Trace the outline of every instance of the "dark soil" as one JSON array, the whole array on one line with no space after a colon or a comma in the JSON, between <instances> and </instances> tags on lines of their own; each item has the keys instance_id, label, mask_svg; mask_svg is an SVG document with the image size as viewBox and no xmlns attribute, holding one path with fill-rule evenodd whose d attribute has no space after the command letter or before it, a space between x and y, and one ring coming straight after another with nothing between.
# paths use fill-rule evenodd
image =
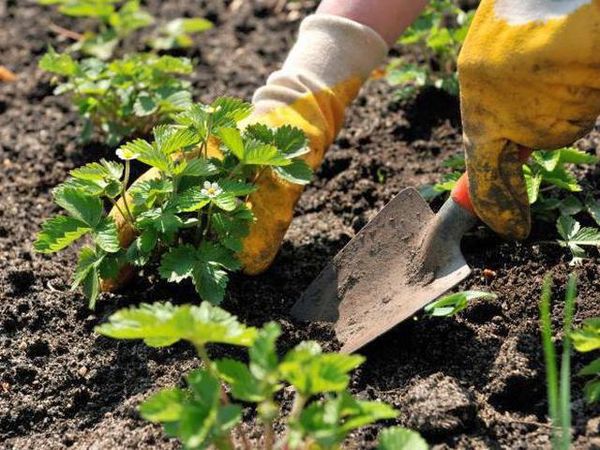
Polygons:
<instances>
[{"instance_id":1,"label":"dark soil","mask_svg":"<svg viewBox=\"0 0 600 450\"><path fill-rule=\"evenodd\" d=\"M0 86L0 443L6 449L78 449L179 448L176 441L165 439L161 429L140 419L135 407L151 391L181 382L182 375L198 364L191 349L184 344L161 350L151 349L138 342L118 342L94 335L93 328L116 309L143 301L170 300L177 303L197 301L191 287L175 288L143 275L119 295L103 295L95 312L90 312L82 295L67 288L75 265L75 251L47 257L32 253L32 243L42 221L57 210L50 197L51 188L65 179L69 169L112 152L98 143L82 148L76 141L81 125L66 99L53 96L49 77L36 68L37 61L50 41L60 48L65 45L48 29L51 22L76 29L76 24L30 1L0 0L0 62L20 75L16 83ZM410 320L361 351L369 359L353 376L351 389L358 397L388 401L402 412L396 423L419 430L435 448L549 448L543 364L537 323L539 289L545 272L554 273L559 299L570 270L568 254L559 247L538 242L553 236L553 224L538 224L528 242L505 243L482 229L465 239L463 248L474 273L459 287L497 292L497 300L477 301L456 318ZM308 337L330 344L333 335L327 327L294 324L287 314L292 304L330 258L401 188L436 181L444 171L442 160L461 151L457 102L431 90L409 105L395 103L393 91L383 80L370 81L348 113L347 124L297 208L297 215L274 266L260 277L235 276L224 306L249 324L258 325L269 319L282 322L285 332L282 346L287 348ZM218 25L199 39L198 47L186 53L199 61L193 81L197 98L206 102L223 93L247 98L282 60L292 42L300 19L315 7L303 1L276 14L266 1L216 1L154 0L146 2L157 16L202 15ZM573 419L575 448L600 448L600 408L587 406L582 396L582 379L573 377ZM600 266L596 257L578 269L581 284L575 323L600 314ZM352 448L371 448L382 424L354 433L347 445ZM600 135L597 131L578 145L597 154ZM598 187L598 170L583 173L591 186ZM559 327L563 304L558 300L554 309L555 326ZM574 373L591 358L574 355ZM254 438L262 432L250 422L247 427ZM492 278L483 277L484 268L496 271Z\"/></svg>"}]
</instances>

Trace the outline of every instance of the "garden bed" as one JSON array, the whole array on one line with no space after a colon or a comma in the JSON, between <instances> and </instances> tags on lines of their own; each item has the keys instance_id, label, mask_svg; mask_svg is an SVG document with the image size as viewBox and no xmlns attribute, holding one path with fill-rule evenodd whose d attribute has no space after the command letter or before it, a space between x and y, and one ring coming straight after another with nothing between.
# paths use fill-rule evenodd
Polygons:
<instances>
[{"instance_id":1,"label":"garden bed","mask_svg":"<svg viewBox=\"0 0 600 450\"><path fill-rule=\"evenodd\" d=\"M19 74L16 83L0 85L0 448L19 449L92 448L178 448L177 441L165 439L161 428L139 418L135 407L150 391L182 382L181 375L198 365L192 349L182 344L166 349L150 349L140 342L119 342L95 335L92 328L120 307L166 299L178 304L199 301L190 283L175 287L150 276L139 277L121 293L103 295L92 313L81 293L69 291L69 280L77 261L73 249L50 257L33 253L32 244L42 221L56 211L49 191L65 179L70 169L103 156L113 158L112 150L95 141L82 148L77 142L80 123L65 98L53 96L49 77L36 68L48 42L58 43L51 22L68 28L71 22L29 1L0 0L0 63ZM462 242L466 258L474 271L460 287L497 292L498 299L477 301L455 318L409 320L361 351L368 361L353 376L350 390L361 398L386 400L400 410L399 424L419 430L434 448L544 448L549 446L545 383L538 325L538 301L543 275L549 271L555 275L556 297L561 299L570 270L568 251L539 241L554 237L554 224L536 224L530 239L522 243L505 242L480 229ZM431 89L407 105L394 101L394 90L383 80L371 80L348 113L346 125L296 210L296 218L272 268L260 277L233 276L224 307L252 326L274 319L282 323L286 349L303 339L317 339L332 350L336 346L329 326L294 323L288 315L289 308L325 264L399 189L439 180L445 158L462 152L457 100ZM282 61L293 41L300 19L315 7L303 1L276 13L267 1L146 1L157 17L204 16L215 22L216 28L198 37L198 45L184 54L197 59L198 67L192 78L196 100L209 101L223 94L247 98ZM600 408L587 406L582 395L583 380L573 376L574 448L600 448ZM578 268L580 292L575 323L600 314L600 267L596 257ZM371 448L383 423L350 436L348 448ZM577 145L600 154L600 132L596 131ZM600 190L598 168L580 174ZM248 410L246 425L251 436L262 435ZM575 354L574 373L591 359ZM554 310L555 325L559 325L563 305L557 301ZM490 269L496 274L484 276L484 269ZM285 391L281 402L288 408ZM215 347L214 355L225 352Z\"/></svg>"}]
</instances>

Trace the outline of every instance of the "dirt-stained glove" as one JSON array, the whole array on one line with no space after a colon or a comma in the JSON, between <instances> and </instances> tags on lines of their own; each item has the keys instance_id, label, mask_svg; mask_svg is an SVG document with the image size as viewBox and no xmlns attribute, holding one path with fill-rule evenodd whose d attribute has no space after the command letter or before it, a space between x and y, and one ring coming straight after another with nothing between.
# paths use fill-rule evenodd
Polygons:
<instances>
[{"instance_id":1,"label":"dirt-stained glove","mask_svg":"<svg viewBox=\"0 0 600 450\"><path fill-rule=\"evenodd\" d=\"M380 36L370 28L348 19L326 14L318 14L306 18L301 25L297 41L281 69L270 76L265 86L258 89L253 97L254 113L244 124L260 123L273 127L291 125L302 129L309 140L310 151L304 158L314 170L321 164L325 151L333 141L343 123L345 109L355 97L364 81L383 60L387 52L387 46ZM258 190L250 196L249 201L256 220L251 227L249 236L244 241L243 250L239 256L246 273L257 274L267 269L275 257L293 216L293 210L303 190L302 186L288 183L266 171L257 181ZM111 213L116 220L122 247L128 246L135 238L134 232L114 209ZM124 271L116 282L103 283L103 290L113 290L128 276ZM156 171L151 170L141 177L146 180L157 176ZM211 156L219 155L216 143L208 150Z\"/></svg>"},{"instance_id":2,"label":"dirt-stained glove","mask_svg":"<svg viewBox=\"0 0 600 450\"><path fill-rule=\"evenodd\" d=\"M570 144L591 130L600 111L600 0L482 0L475 17L458 60L462 116L471 196L475 210L479 217L496 232L508 238L524 239L530 232L530 210L519 155L519 146L551 150Z\"/></svg>"}]
</instances>

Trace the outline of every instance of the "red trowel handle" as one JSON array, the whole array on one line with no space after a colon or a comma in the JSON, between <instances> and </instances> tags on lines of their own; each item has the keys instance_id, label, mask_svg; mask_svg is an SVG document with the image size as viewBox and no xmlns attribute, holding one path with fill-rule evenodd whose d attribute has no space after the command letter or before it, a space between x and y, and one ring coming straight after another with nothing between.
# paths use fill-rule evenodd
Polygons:
<instances>
[{"instance_id":1,"label":"red trowel handle","mask_svg":"<svg viewBox=\"0 0 600 450\"><path fill-rule=\"evenodd\" d=\"M477 216L472 203L469 188L468 175L466 171L459 179L456 184L451 193L451 196L455 203L456 203L466 210L470 212L472 215ZM526 162L530 156L533 150L532 149L521 146L519 150L519 158L522 162Z\"/></svg>"}]
</instances>

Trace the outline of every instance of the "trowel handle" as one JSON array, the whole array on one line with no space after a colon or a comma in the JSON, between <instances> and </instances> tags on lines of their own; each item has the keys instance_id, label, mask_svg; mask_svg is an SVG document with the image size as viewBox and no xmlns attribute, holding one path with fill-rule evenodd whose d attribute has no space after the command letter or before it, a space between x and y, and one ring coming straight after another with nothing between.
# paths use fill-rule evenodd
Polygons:
<instances>
[{"instance_id":1,"label":"trowel handle","mask_svg":"<svg viewBox=\"0 0 600 450\"><path fill-rule=\"evenodd\" d=\"M459 179L456 184L451 193L451 197L455 203L456 203L466 210L474 216L477 217L475 210L472 203L469 188L468 175L466 171ZM529 148L521 146L519 150L519 158L523 163L527 161L533 150Z\"/></svg>"}]
</instances>

